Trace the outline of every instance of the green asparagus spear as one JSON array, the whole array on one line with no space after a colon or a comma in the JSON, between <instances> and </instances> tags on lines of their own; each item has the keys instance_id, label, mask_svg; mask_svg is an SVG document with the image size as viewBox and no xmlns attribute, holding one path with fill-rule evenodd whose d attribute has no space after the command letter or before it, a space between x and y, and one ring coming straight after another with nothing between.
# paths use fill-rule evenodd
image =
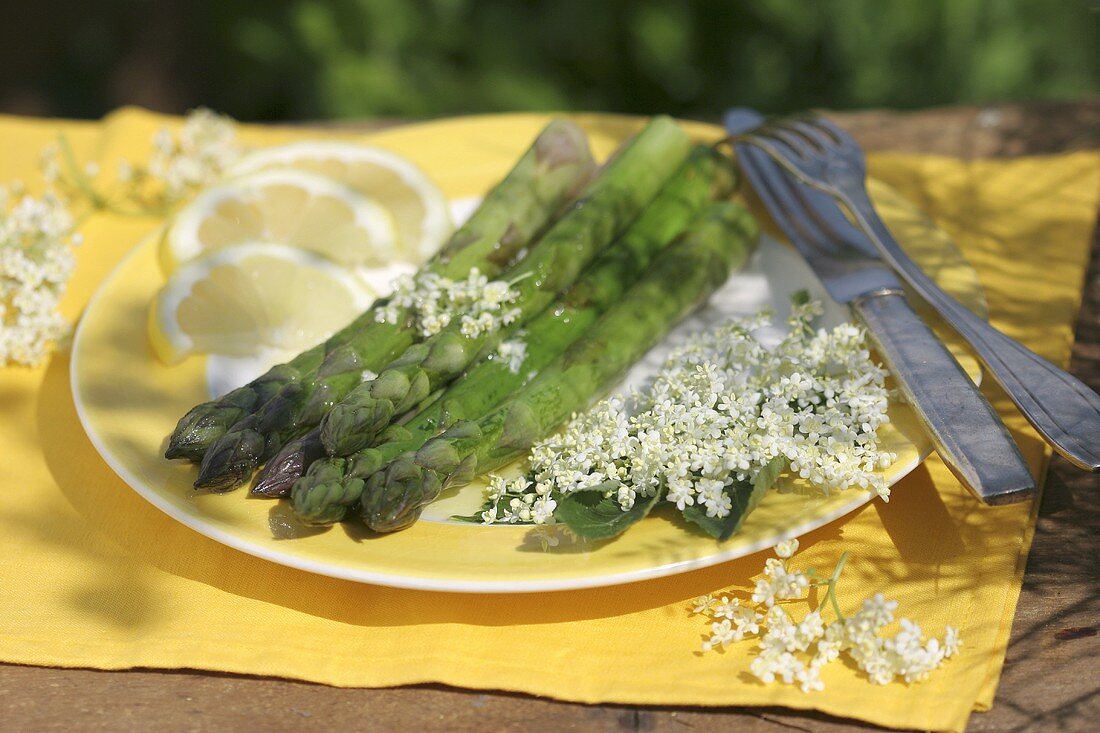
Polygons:
<instances>
[{"instance_id":1,"label":"green asparagus spear","mask_svg":"<svg viewBox=\"0 0 1100 733\"><path fill-rule=\"evenodd\" d=\"M360 516L370 528L384 533L405 528L418 518L424 505L435 499L445 487L463 485L477 476L518 458L540 439L608 388L670 328L725 281L730 271L744 263L757 236L757 226L747 211L732 203L715 204L699 225L661 255L626 296L556 360L506 402L479 420L460 421L416 451L405 454L368 478L362 492Z\"/></svg>"},{"instance_id":2,"label":"green asparagus spear","mask_svg":"<svg viewBox=\"0 0 1100 733\"><path fill-rule=\"evenodd\" d=\"M538 313L574 282L586 265L638 216L685 160L691 150L688 136L668 117L657 117L622 149L587 188L573 208L557 221L525 258L501 277L513 284L518 296L508 305L519 313L516 323L521 324ZM344 456L369 447L380 433L396 418L422 401L428 394L461 374L487 346L491 348L498 335L488 330L478 335L464 334L461 323L456 322L421 343L411 347L373 379L359 384L343 401L331 409L321 422L321 439L330 455Z\"/></svg>"},{"instance_id":3,"label":"green asparagus spear","mask_svg":"<svg viewBox=\"0 0 1100 733\"><path fill-rule=\"evenodd\" d=\"M523 328L522 341L528 346L522 363L514 369L501 358L483 359L446 390L441 398L424 408L400 429L392 428L382 434L390 439L345 458L320 458L316 433L292 442L269 465L257 485L265 495L279 495L278 481L285 482L296 471L309 471L302 479L283 484L288 490L293 482L292 503L299 518L309 524L328 524L342 519L348 507L357 501L366 478L404 452L416 450L450 424L460 419L475 419L487 413L547 365L570 344L579 338L603 312L614 306L628 287L639 278L651 260L693 221L710 201L727 198L735 186L735 173L730 160L708 146L699 146L680 170L612 248L608 249L560 299Z\"/></svg>"},{"instance_id":4,"label":"green asparagus spear","mask_svg":"<svg viewBox=\"0 0 1100 733\"><path fill-rule=\"evenodd\" d=\"M227 492L248 478L256 467L279 449L285 441L315 425L326 409L360 382L364 371L377 372L416 340L416 332L401 322L379 322L375 317L384 300L358 318L355 327L321 355L322 361L309 377L289 381L260 407L232 425L228 431L217 437L203 455L196 487ZM545 229L551 219L575 194L579 184L588 181L594 166L583 133L569 122L552 122L508 176L489 195L471 219L453 235L444 252L430 263L429 270L447 277L464 278L473 266L493 278ZM311 404L323 406L311 416L302 416Z\"/></svg>"},{"instance_id":5,"label":"green asparagus spear","mask_svg":"<svg viewBox=\"0 0 1100 733\"><path fill-rule=\"evenodd\" d=\"M467 224L455 232L440 252L424 265L424 270L450 277L463 277L472 266L500 270L542 229L561 206L571 199L588 179L595 168L583 133L572 123L556 121L547 126L505 179L493 190ZM290 384L311 379L321 370L322 380L335 374L337 366L352 369L366 329L370 331L370 348L385 353L398 349L375 325L376 308L371 308L323 343L274 368L247 385L234 390L219 399L200 404L183 416L171 435L165 457L200 461L208 448L235 423L256 410Z\"/></svg>"}]
</instances>

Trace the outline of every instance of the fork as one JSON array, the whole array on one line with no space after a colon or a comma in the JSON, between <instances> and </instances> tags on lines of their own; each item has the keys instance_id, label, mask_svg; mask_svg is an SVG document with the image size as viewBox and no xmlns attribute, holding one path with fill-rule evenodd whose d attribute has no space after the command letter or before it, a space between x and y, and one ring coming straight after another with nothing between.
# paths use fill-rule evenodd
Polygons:
<instances>
[{"instance_id":1,"label":"fork","mask_svg":"<svg viewBox=\"0 0 1100 733\"><path fill-rule=\"evenodd\" d=\"M862 324L943 462L975 497L985 504L1003 504L1025 500L1034 494L1036 480L997 413L939 338L913 310L894 271L882 260L870 239L848 220L834 198L799 182L763 151L738 141L733 147L741 170L766 209L836 302L847 304L855 321ZM732 134L759 126L764 119L752 110L737 108L726 112L723 123Z\"/></svg>"},{"instance_id":2,"label":"fork","mask_svg":"<svg viewBox=\"0 0 1100 733\"><path fill-rule=\"evenodd\" d=\"M866 165L862 150L850 135L826 119L815 117L776 119L735 138L765 151L799 180L834 197L842 203L891 267L969 344L990 375L1002 387L1033 427L1055 450L1080 469L1100 472L1100 449L1095 444L1100 438L1100 396L1085 384L985 322L943 290L904 253L875 211L865 189Z\"/></svg>"}]
</instances>

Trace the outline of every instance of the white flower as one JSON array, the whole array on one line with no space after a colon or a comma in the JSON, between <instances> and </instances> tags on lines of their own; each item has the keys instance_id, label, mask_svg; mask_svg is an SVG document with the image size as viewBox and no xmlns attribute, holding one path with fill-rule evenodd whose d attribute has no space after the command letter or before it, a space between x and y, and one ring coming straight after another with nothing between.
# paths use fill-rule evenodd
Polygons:
<instances>
[{"instance_id":1,"label":"white flower","mask_svg":"<svg viewBox=\"0 0 1100 733\"><path fill-rule=\"evenodd\" d=\"M811 644L815 642L823 636L825 629L822 617L820 611L815 610L807 614L802 621L798 623L795 629L795 637L797 648L801 651L808 649Z\"/></svg>"},{"instance_id":2,"label":"white flower","mask_svg":"<svg viewBox=\"0 0 1100 733\"><path fill-rule=\"evenodd\" d=\"M799 546L799 542L797 538L793 538L777 544L774 549L778 557L783 559L787 559L797 552Z\"/></svg>"},{"instance_id":3,"label":"white flower","mask_svg":"<svg viewBox=\"0 0 1100 733\"><path fill-rule=\"evenodd\" d=\"M739 600L735 598L731 599L726 596L722 596L714 605L713 615L717 618L726 618L732 620L738 615L741 608Z\"/></svg>"},{"instance_id":4,"label":"white flower","mask_svg":"<svg viewBox=\"0 0 1100 733\"><path fill-rule=\"evenodd\" d=\"M944 649L945 657L948 658L952 657L959 653L962 642L958 632L954 627L948 626L945 629Z\"/></svg>"},{"instance_id":5,"label":"white flower","mask_svg":"<svg viewBox=\"0 0 1100 733\"><path fill-rule=\"evenodd\" d=\"M750 664L750 671L764 682L769 683L773 682L778 678L787 684L791 684L797 679L805 674L805 668L801 661L790 652L769 652L755 657Z\"/></svg>"},{"instance_id":6,"label":"white flower","mask_svg":"<svg viewBox=\"0 0 1100 733\"><path fill-rule=\"evenodd\" d=\"M734 625L734 640L741 641L746 635L759 633L759 624L764 618L751 608L741 605L738 599L730 599L723 595L714 607L712 615L716 618L729 620Z\"/></svg>"},{"instance_id":7,"label":"white flower","mask_svg":"<svg viewBox=\"0 0 1100 733\"><path fill-rule=\"evenodd\" d=\"M376 312L376 321L399 324L409 320L425 339L440 332L457 319L460 333L467 338L474 338L493 333L516 320L520 314L519 308L506 309L501 306L514 302L519 293L507 283L500 281L490 281L476 268L472 268L464 280L454 280L429 272L398 278L387 304ZM520 342L515 342L508 356L510 365L518 359L513 371L517 371L525 355L525 346Z\"/></svg>"},{"instance_id":8,"label":"white flower","mask_svg":"<svg viewBox=\"0 0 1100 733\"><path fill-rule=\"evenodd\" d=\"M957 630L948 625L942 642L934 638L926 640L919 626L909 619L901 619L899 632L892 637L880 636L881 630L893 620L897 603L877 594L864 601L859 612L826 625L820 610L810 610L797 622L784 607L772 603L803 584L795 578L804 574L790 572L784 562L795 550L790 543L782 543L783 560L767 559L764 578L758 581L754 601L768 606L765 616L724 595L717 602L711 594L696 599L693 613L712 615L711 634L703 644L704 651L726 646L764 628L764 633L750 663L750 672L767 685L779 680L786 684L798 684L803 693L824 690L821 669L846 653L872 684L886 685L900 677L907 684L924 680L948 658L958 653L960 642ZM828 585L830 594L836 591L836 574L822 585Z\"/></svg>"},{"instance_id":9,"label":"white flower","mask_svg":"<svg viewBox=\"0 0 1100 733\"><path fill-rule=\"evenodd\" d=\"M512 373L518 373L526 357L527 345L523 340L517 338L501 342L497 348L497 356L506 364Z\"/></svg>"},{"instance_id":10,"label":"white flower","mask_svg":"<svg viewBox=\"0 0 1100 733\"><path fill-rule=\"evenodd\" d=\"M801 667L797 672L795 677L799 685L801 690L805 693L824 690L824 683L820 678L821 665L811 663L810 665Z\"/></svg>"},{"instance_id":11,"label":"white flower","mask_svg":"<svg viewBox=\"0 0 1100 733\"><path fill-rule=\"evenodd\" d=\"M773 607L775 602L775 589L771 579L767 578L758 579L755 583L755 587L751 597L754 603L762 603L769 608Z\"/></svg>"},{"instance_id":12,"label":"white flower","mask_svg":"<svg viewBox=\"0 0 1100 733\"><path fill-rule=\"evenodd\" d=\"M770 557L766 562L764 573L765 577L756 581L753 600L758 603L763 603L770 608L778 600L786 600L801 597L809 587L809 578L801 572L789 572L783 562Z\"/></svg>"},{"instance_id":13,"label":"white flower","mask_svg":"<svg viewBox=\"0 0 1100 733\"><path fill-rule=\"evenodd\" d=\"M166 129L159 130L154 137L154 149L147 167L148 174L162 183L167 200L174 201L185 196L197 188L211 183L216 180L227 167L237 159L242 151L236 137L236 128L233 120L203 107L189 112L177 138ZM131 166L127 177L131 179L133 171Z\"/></svg>"},{"instance_id":14,"label":"white flower","mask_svg":"<svg viewBox=\"0 0 1100 733\"><path fill-rule=\"evenodd\" d=\"M703 651L709 651L716 647L724 648L734 641L737 635L730 620L725 619L711 624L712 634L710 638L703 643Z\"/></svg>"},{"instance_id":15,"label":"white flower","mask_svg":"<svg viewBox=\"0 0 1100 733\"><path fill-rule=\"evenodd\" d=\"M891 623L894 618L893 613L899 604L895 601L887 601L881 592L876 594L863 602L862 609L857 618L865 619L868 624L876 630Z\"/></svg>"},{"instance_id":16,"label":"white flower","mask_svg":"<svg viewBox=\"0 0 1100 733\"><path fill-rule=\"evenodd\" d=\"M532 521L536 524L545 524L553 521L553 513L556 507L557 503L554 499L547 497L539 497L533 501L531 509Z\"/></svg>"},{"instance_id":17,"label":"white flower","mask_svg":"<svg viewBox=\"0 0 1100 733\"><path fill-rule=\"evenodd\" d=\"M693 607L691 612L694 614L705 614L709 613L716 603L716 599L714 599L712 595L707 594L697 597L693 602Z\"/></svg>"}]
</instances>

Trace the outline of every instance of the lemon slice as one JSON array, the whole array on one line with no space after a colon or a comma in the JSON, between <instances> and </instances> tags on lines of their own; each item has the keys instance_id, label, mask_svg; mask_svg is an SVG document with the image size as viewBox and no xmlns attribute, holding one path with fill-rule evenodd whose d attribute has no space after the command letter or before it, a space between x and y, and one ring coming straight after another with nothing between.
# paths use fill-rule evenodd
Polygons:
<instances>
[{"instance_id":1,"label":"lemon slice","mask_svg":"<svg viewBox=\"0 0 1100 733\"><path fill-rule=\"evenodd\" d=\"M215 250L176 269L151 303L148 318L148 333L154 352L165 363L176 363L192 353L216 353L234 356L252 356L267 348L296 352L313 345L353 319L372 303L374 293L359 278L324 257L298 248L265 243L255 243Z\"/></svg>"},{"instance_id":2,"label":"lemon slice","mask_svg":"<svg viewBox=\"0 0 1100 733\"><path fill-rule=\"evenodd\" d=\"M166 275L206 252L247 242L272 242L317 252L337 262L352 266L385 262L394 256L397 235L393 218L385 207L347 185L314 173L289 169L261 171L205 190L175 216L161 240L160 253L161 264Z\"/></svg>"},{"instance_id":3,"label":"lemon slice","mask_svg":"<svg viewBox=\"0 0 1100 733\"><path fill-rule=\"evenodd\" d=\"M243 175L274 168L291 168L320 174L345 183L360 192L382 203L394 217L402 254L419 262L436 252L451 232L452 226L447 200L432 180L414 164L399 155L383 149L335 141L304 141L278 147L263 149L245 156L227 171L227 176Z\"/></svg>"}]
</instances>

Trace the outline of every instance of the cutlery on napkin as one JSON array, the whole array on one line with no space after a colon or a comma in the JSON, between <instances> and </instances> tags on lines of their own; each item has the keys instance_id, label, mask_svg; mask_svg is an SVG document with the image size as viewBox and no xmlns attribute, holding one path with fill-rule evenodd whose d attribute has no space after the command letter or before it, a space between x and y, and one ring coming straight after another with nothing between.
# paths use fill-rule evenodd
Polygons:
<instances>
[{"instance_id":1,"label":"cutlery on napkin","mask_svg":"<svg viewBox=\"0 0 1100 733\"><path fill-rule=\"evenodd\" d=\"M834 301L848 304L853 314L865 327L945 463L978 499L990 505L1024 500L1035 492L1035 480L1000 418L944 345L912 309L893 270L882 260L869 238L851 224L831 197L800 182L786 172L765 151L737 137L733 145L745 176L780 228L810 266ZM725 116L725 126L732 135L744 135L764 122L764 118L752 110L732 109Z\"/></svg>"}]
</instances>

